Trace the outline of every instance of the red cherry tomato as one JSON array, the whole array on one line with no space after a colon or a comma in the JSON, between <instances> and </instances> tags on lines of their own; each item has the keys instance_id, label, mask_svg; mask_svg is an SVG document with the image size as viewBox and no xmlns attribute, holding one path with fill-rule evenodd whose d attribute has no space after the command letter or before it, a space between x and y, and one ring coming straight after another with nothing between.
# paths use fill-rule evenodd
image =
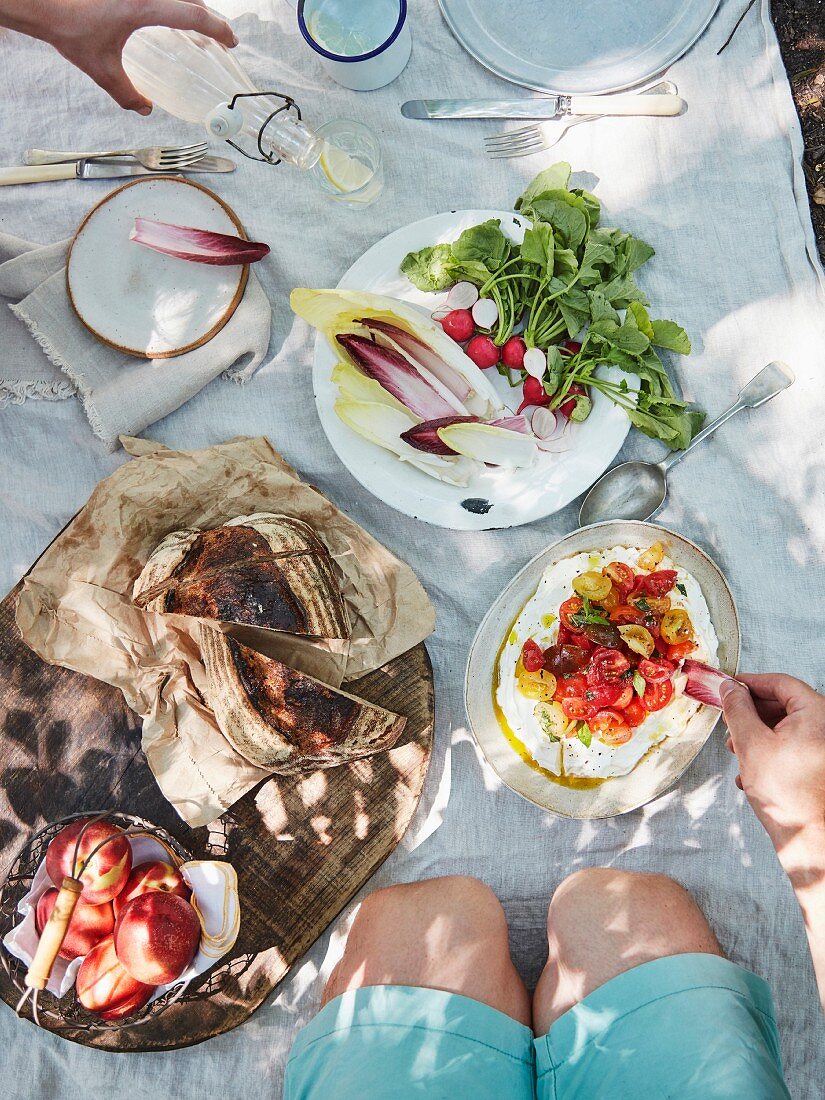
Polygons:
<instances>
[{"instance_id":1,"label":"red cherry tomato","mask_svg":"<svg viewBox=\"0 0 825 1100\"><path fill-rule=\"evenodd\" d=\"M665 707L669 702L673 695L673 686L672 681L668 680L662 683L648 684L641 701L643 705L648 712L653 712L658 711Z\"/></svg>"},{"instance_id":2,"label":"red cherry tomato","mask_svg":"<svg viewBox=\"0 0 825 1100\"><path fill-rule=\"evenodd\" d=\"M469 341L465 350L470 359L481 369L487 369L493 367L499 362L500 350L489 335L478 334Z\"/></svg>"},{"instance_id":3,"label":"red cherry tomato","mask_svg":"<svg viewBox=\"0 0 825 1100\"><path fill-rule=\"evenodd\" d=\"M668 659L672 662L678 663L690 655L697 647L694 641L688 640L680 643L668 646L667 651Z\"/></svg>"},{"instance_id":4,"label":"red cherry tomato","mask_svg":"<svg viewBox=\"0 0 825 1100\"><path fill-rule=\"evenodd\" d=\"M559 407L559 412L568 420L575 409L576 405L575 396L586 395L585 387L577 383L573 383L569 388L568 393L570 396L563 401Z\"/></svg>"},{"instance_id":5,"label":"red cherry tomato","mask_svg":"<svg viewBox=\"0 0 825 1100\"><path fill-rule=\"evenodd\" d=\"M556 644L560 645L567 644L578 644L579 640L579 637L569 630L560 622Z\"/></svg>"},{"instance_id":6,"label":"red cherry tomato","mask_svg":"<svg viewBox=\"0 0 825 1100\"><path fill-rule=\"evenodd\" d=\"M602 570L603 574L609 578L614 586L621 594L624 600L633 588L635 584L636 577L632 569L624 563L616 562L611 562Z\"/></svg>"},{"instance_id":7,"label":"red cherry tomato","mask_svg":"<svg viewBox=\"0 0 825 1100\"><path fill-rule=\"evenodd\" d=\"M581 697L568 697L561 700L562 712L570 719L581 721L586 721L596 714L598 707Z\"/></svg>"},{"instance_id":8,"label":"red cherry tomato","mask_svg":"<svg viewBox=\"0 0 825 1100\"><path fill-rule=\"evenodd\" d=\"M634 728L642 724L648 714L639 698L633 698L624 710L622 716L629 727Z\"/></svg>"},{"instance_id":9,"label":"red cherry tomato","mask_svg":"<svg viewBox=\"0 0 825 1100\"><path fill-rule=\"evenodd\" d=\"M619 682L596 685L589 685L584 694L585 701L594 705L596 710L613 707L617 700L624 694L624 685Z\"/></svg>"},{"instance_id":10,"label":"red cherry tomato","mask_svg":"<svg viewBox=\"0 0 825 1100\"><path fill-rule=\"evenodd\" d=\"M629 659L620 651L606 648L595 650L588 669L587 678L589 687L598 687L604 684L617 682L631 667Z\"/></svg>"},{"instance_id":11,"label":"red cherry tomato","mask_svg":"<svg viewBox=\"0 0 825 1100\"><path fill-rule=\"evenodd\" d=\"M522 663L526 671L531 672L536 672L543 668L544 664L544 653L538 644L532 639L527 639L523 645L521 655Z\"/></svg>"},{"instance_id":12,"label":"red cherry tomato","mask_svg":"<svg viewBox=\"0 0 825 1100\"><path fill-rule=\"evenodd\" d=\"M610 620L615 623L621 625L642 624L644 617L643 612L636 607L626 604L619 604L610 614Z\"/></svg>"},{"instance_id":13,"label":"red cherry tomato","mask_svg":"<svg viewBox=\"0 0 825 1100\"><path fill-rule=\"evenodd\" d=\"M454 309L441 319L441 324L445 333L457 342L463 342L470 339L475 330L475 325L470 309Z\"/></svg>"},{"instance_id":14,"label":"red cherry tomato","mask_svg":"<svg viewBox=\"0 0 825 1100\"><path fill-rule=\"evenodd\" d=\"M620 714L615 711L609 709L598 712L589 722L592 732L598 735L605 744L612 745L620 745L626 743L632 736L632 731Z\"/></svg>"},{"instance_id":15,"label":"red cherry tomato","mask_svg":"<svg viewBox=\"0 0 825 1100\"><path fill-rule=\"evenodd\" d=\"M557 701L562 701L567 698L582 697L587 689L587 681L585 677L581 675L573 675L558 679L556 690L553 698Z\"/></svg>"},{"instance_id":16,"label":"red cherry tomato","mask_svg":"<svg viewBox=\"0 0 825 1100\"><path fill-rule=\"evenodd\" d=\"M632 594L634 597L646 594L656 597L662 597L672 590L679 574L674 570L661 570L650 574L637 576Z\"/></svg>"},{"instance_id":17,"label":"red cherry tomato","mask_svg":"<svg viewBox=\"0 0 825 1100\"><path fill-rule=\"evenodd\" d=\"M583 603L581 598L577 596L572 596L562 603L559 610L559 616L562 624L567 631L577 636L583 634L583 628L578 626L571 621L571 616L577 614L582 611Z\"/></svg>"},{"instance_id":18,"label":"red cherry tomato","mask_svg":"<svg viewBox=\"0 0 825 1100\"><path fill-rule=\"evenodd\" d=\"M672 665L665 661L643 659L639 664L638 670L641 676L650 684L656 684L663 683L669 680L674 668Z\"/></svg>"},{"instance_id":19,"label":"red cherry tomato","mask_svg":"<svg viewBox=\"0 0 825 1100\"><path fill-rule=\"evenodd\" d=\"M623 687L621 693L617 699L611 704L612 708L618 711L624 711L627 706L631 703L634 697L634 690L631 681L623 681Z\"/></svg>"},{"instance_id":20,"label":"red cherry tomato","mask_svg":"<svg viewBox=\"0 0 825 1100\"><path fill-rule=\"evenodd\" d=\"M513 334L502 346L501 355L502 362L509 368L517 370L523 369L523 364L526 348L526 344L522 337Z\"/></svg>"},{"instance_id":21,"label":"red cherry tomato","mask_svg":"<svg viewBox=\"0 0 825 1100\"><path fill-rule=\"evenodd\" d=\"M541 382L532 376L528 375L525 379L523 385L523 398L517 410L517 414L520 414L526 407L533 406L541 407L549 405L551 401L551 397L546 393ZM469 344L467 352L469 353Z\"/></svg>"}]
</instances>

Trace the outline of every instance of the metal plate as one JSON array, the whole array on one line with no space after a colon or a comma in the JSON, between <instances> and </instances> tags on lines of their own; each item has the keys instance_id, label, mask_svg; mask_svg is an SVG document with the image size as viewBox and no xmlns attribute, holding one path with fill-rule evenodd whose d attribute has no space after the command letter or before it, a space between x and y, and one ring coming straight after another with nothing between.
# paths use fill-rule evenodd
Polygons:
<instances>
[{"instance_id":1,"label":"metal plate","mask_svg":"<svg viewBox=\"0 0 825 1100\"><path fill-rule=\"evenodd\" d=\"M738 614L727 581L714 561L693 542L658 525L636 521L610 521L579 529L547 548L530 561L505 588L482 620L470 651L465 682L465 704L472 731L489 764L505 784L531 802L562 816L580 819L608 818L634 810L660 796L676 783L709 738L721 714L717 709L703 705L692 717L681 735L661 741L625 776L608 779L593 788L573 788L551 780L523 760L506 740L493 708L493 687L496 661L503 640L537 586L546 567L581 552L598 551L615 546L646 546L658 540L664 543L668 557L695 577L704 595L719 642L718 667L732 675L737 672L740 646Z\"/></svg>"},{"instance_id":2,"label":"metal plate","mask_svg":"<svg viewBox=\"0 0 825 1100\"><path fill-rule=\"evenodd\" d=\"M532 89L563 94L598 94L633 87L661 73L689 49L707 27L721 0L614 0L606 5L602 0L518 0L505 5L498 0L439 0L441 10L453 34L474 59L502 78Z\"/></svg>"}]
</instances>

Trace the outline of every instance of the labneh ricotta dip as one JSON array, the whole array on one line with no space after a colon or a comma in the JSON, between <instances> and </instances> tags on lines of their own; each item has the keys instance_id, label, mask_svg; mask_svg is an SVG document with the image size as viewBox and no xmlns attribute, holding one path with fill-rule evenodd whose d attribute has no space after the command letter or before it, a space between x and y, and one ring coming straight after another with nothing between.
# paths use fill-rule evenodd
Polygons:
<instances>
[{"instance_id":1,"label":"labneh ricotta dip","mask_svg":"<svg viewBox=\"0 0 825 1100\"><path fill-rule=\"evenodd\" d=\"M599 572L612 561L626 564L637 574L646 572L639 565L639 558L650 548L616 546L599 552L581 553L547 567L536 591L521 612L503 646L498 665L495 699L511 733L538 766L558 777L601 779L628 774L653 746L668 738L678 738L702 704L684 695L685 676L678 670L672 674L673 695L662 709L647 714L624 744L608 745L594 732L588 746L575 732L581 723L570 721L565 734L553 741L536 717L536 699L523 694L517 683L517 668L524 644L530 638L544 650L556 643L559 632L559 607L574 594L573 579L587 571ZM656 565L654 570L675 570L678 578L669 594L671 608L686 610L692 623L695 646L690 658L716 665L718 642L703 593L694 577L665 556Z\"/></svg>"}]
</instances>

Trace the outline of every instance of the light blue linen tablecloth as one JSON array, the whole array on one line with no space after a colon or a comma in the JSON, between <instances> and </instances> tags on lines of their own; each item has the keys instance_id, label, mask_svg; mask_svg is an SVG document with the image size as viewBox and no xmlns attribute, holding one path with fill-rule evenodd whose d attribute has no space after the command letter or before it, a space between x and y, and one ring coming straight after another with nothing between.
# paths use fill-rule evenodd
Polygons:
<instances>
[{"instance_id":1,"label":"light blue linen tablecloth","mask_svg":"<svg viewBox=\"0 0 825 1100\"><path fill-rule=\"evenodd\" d=\"M726 0L697 46L669 72L690 107L679 120L604 120L575 128L549 155L490 163L480 155L481 139L496 123L414 123L400 118L399 102L422 95L512 95L514 90L473 63L452 38L432 0L412 0L413 57L400 79L384 90L359 96L331 84L299 37L285 0L223 0L242 43L238 57L262 86L291 90L311 121L360 116L376 130L385 149L386 194L370 209L356 213L329 206L297 171L241 162L236 175L207 181L240 213L252 238L270 241L274 259L260 273L275 311L269 359L245 387L217 380L151 432L165 444L181 448L204 446L238 434L267 434L290 462L417 571L437 607L439 626L429 645L435 666L438 703L437 745L425 800L413 833L367 887L458 871L478 874L500 894L511 921L514 956L529 980L543 963L545 901L569 870L599 863L672 873L695 893L730 957L764 976L773 987L791 1093L802 1100L819 1098L825 1073L825 1035L801 918L768 842L733 783L735 766L717 733L675 790L638 813L603 823L581 824L555 819L501 786L472 743L462 706L462 678L469 642L486 608L510 577L538 550L576 526L575 505L541 523L508 532L450 535L401 516L371 497L346 473L327 444L314 409L310 376L313 336L288 310L288 292L295 285L332 286L356 257L387 232L420 217L463 206L506 208L540 167L562 157L586 173L612 220L653 243L658 252L641 279L659 314L680 320L693 337L694 354L678 365L684 391L713 414L725 407L755 370L774 357L787 360L797 373L797 385L757 413L742 415L673 473L671 498L659 519L710 551L730 579L743 623L743 669L792 671L823 686L819 620L825 600L825 459L823 455L825 303L801 171L802 141L765 0L753 8L722 57L715 57L745 1ZM145 1100L146 1096L232 1100L279 1095L285 1058L297 1028L312 1015L346 921L341 918L247 1025L197 1048L166 1054L121 1057L80 1048L18 1022L0 1006L0 1079L8 1099ZM0 415L0 589L9 588L124 455L107 455L75 400L9 406ZM91 83L42 45L9 35L0 42L0 162L17 163L24 147L191 140L196 131L157 112L149 121L123 114ZM2 190L0 230L43 243L66 237L109 184L68 182ZM0 356L40 354L10 313L0 319ZM660 446L632 432L621 455L659 457ZM448 786L451 801L436 832Z\"/></svg>"}]
</instances>

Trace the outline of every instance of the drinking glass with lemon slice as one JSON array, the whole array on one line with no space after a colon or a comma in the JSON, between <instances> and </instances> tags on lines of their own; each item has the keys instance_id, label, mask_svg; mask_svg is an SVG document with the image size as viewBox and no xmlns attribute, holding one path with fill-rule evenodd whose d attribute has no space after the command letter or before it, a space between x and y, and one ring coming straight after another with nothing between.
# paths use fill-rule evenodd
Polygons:
<instances>
[{"instance_id":1,"label":"drinking glass with lemon slice","mask_svg":"<svg viewBox=\"0 0 825 1100\"><path fill-rule=\"evenodd\" d=\"M363 124L352 120L334 119L316 129L316 136L323 141L321 154L311 173L323 191L330 199L352 207L367 206L378 198L383 188L383 172L380 146L371 130Z\"/></svg>"}]
</instances>

